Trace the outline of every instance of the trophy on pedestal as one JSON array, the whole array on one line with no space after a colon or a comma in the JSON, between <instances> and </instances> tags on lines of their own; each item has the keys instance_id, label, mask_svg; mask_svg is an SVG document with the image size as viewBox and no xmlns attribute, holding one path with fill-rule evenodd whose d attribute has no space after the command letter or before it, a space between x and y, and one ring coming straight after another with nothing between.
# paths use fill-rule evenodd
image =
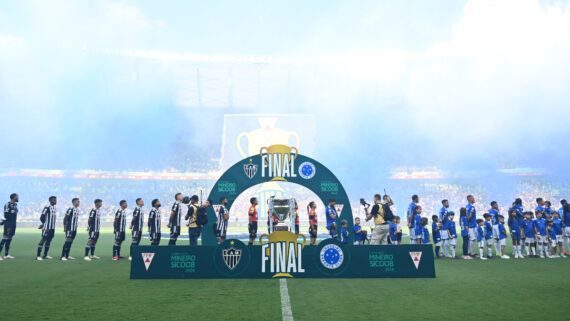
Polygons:
<instances>
[{"instance_id":1,"label":"trophy on pedestal","mask_svg":"<svg viewBox=\"0 0 570 321\"><path fill-rule=\"evenodd\" d=\"M277 222L274 227L274 220L272 219L269 220L270 224L270 231L292 231L292 227L294 223L295 198L285 199L277 199L272 196L268 201L269 212L271 216L277 219Z\"/></svg>"}]
</instances>

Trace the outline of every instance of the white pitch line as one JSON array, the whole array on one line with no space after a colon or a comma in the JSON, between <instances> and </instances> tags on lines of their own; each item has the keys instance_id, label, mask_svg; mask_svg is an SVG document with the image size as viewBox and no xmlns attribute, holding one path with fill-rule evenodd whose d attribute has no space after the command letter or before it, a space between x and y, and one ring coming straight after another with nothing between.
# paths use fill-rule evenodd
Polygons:
<instances>
[{"instance_id":1,"label":"white pitch line","mask_svg":"<svg viewBox=\"0 0 570 321\"><path fill-rule=\"evenodd\" d=\"M286 279L282 278L281 280L280 278L280 293L281 297L282 315L283 321L294 321L291 308Z\"/></svg>"}]
</instances>

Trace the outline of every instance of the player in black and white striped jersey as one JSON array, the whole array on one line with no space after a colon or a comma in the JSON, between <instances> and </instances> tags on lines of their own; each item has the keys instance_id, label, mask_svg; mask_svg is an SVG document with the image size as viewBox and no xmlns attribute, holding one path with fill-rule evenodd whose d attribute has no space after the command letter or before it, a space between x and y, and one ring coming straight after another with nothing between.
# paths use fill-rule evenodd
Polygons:
<instances>
[{"instance_id":1,"label":"player in black and white striped jersey","mask_svg":"<svg viewBox=\"0 0 570 321\"><path fill-rule=\"evenodd\" d=\"M89 238L87 243L85 247L85 260L90 261L93 259L99 259L99 257L94 255L95 247L99 237L100 227L100 209L102 205L102 199L95 199L94 204L94 208L91 209L88 220L88 225L87 229L89 234ZM89 252L92 254L89 257Z\"/></svg>"},{"instance_id":2,"label":"player in black and white striped jersey","mask_svg":"<svg viewBox=\"0 0 570 321\"><path fill-rule=\"evenodd\" d=\"M113 246L113 260L118 260L123 257L120 254L121 247L122 243L125 239L126 221L126 209L128 205L126 200L121 200L119 204L120 208L116 211L115 215L114 224L115 242Z\"/></svg>"},{"instance_id":3,"label":"player in black and white striped jersey","mask_svg":"<svg viewBox=\"0 0 570 321\"><path fill-rule=\"evenodd\" d=\"M181 202L183 197L182 193L175 193L175 202L172 207L168 225L167 226L170 230L170 239L168 245L176 245L176 242L181 230L181 219L182 215L181 210Z\"/></svg>"},{"instance_id":4,"label":"player in black and white striped jersey","mask_svg":"<svg viewBox=\"0 0 570 321\"><path fill-rule=\"evenodd\" d=\"M65 230L66 236L66 240L63 247L62 252L61 261L74 260L74 257L69 256L71 246L76 235L79 210L80 200L77 198L72 198L72 207L68 208L64 217L63 224Z\"/></svg>"},{"instance_id":5,"label":"player in black and white striped jersey","mask_svg":"<svg viewBox=\"0 0 570 321\"><path fill-rule=\"evenodd\" d=\"M38 246L37 252L37 256L36 260L40 261L44 259L53 259L48 254L51 242L54 236L54 232L55 228L57 209L56 211L57 198L54 196L50 196L49 201L50 205L45 206L40 217L41 224L38 228L42 230L42 238ZM42 249L43 247L44 252L43 256L41 256Z\"/></svg>"},{"instance_id":6,"label":"player in black and white striped jersey","mask_svg":"<svg viewBox=\"0 0 570 321\"><path fill-rule=\"evenodd\" d=\"M133 214L130 226L130 228L132 231L132 242L130 248L130 252L129 261L133 260L132 259L132 250L133 246L138 246L140 242L142 236L142 232L144 219L144 209L143 211L144 202L141 198L137 198L135 202L136 202L136 206L137 205L133 211Z\"/></svg>"},{"instance_id":7,"label":"player in black and white striped jersey","mask_svg":"<svg viewBox=\"0 0 570 321\"><path fill-rule=\"evenodd\" d=\"M148 224L148 228L149 236L151 241L151 245L159 245L161 237L161 217L160 210L161 204L158 199L154 199L151 204L152 208L149 213Z\"/></svg>"},{"instance_id":8,"label":"player in black and white striped jersey","mask_svg":"<svg viewBox=\"0 0 570 321\"><path fill-rule=\"evenodd\" d=\"M218 245L226 239L226 234L228 225L229 217L229 212L226 208L228 201L226 197L222 197L220 200L220 205L216 223L215 225L215 234L218 238Z\"/></svg>"}]
</instances>

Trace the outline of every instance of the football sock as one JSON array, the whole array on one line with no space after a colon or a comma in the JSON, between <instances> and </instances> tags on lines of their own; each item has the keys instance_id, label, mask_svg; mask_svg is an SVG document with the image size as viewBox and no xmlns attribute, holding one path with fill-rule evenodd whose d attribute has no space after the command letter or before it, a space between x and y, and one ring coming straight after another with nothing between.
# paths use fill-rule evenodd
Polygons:
<instances>
[{"instance_id":1,"label":"football sock","mask_svg":"<svg viewBox=\"0 0 570 321\"><path fill-rule=\"evenodd\" d=\"M95 244L92 244L90 247L91 252L91 256L93 256L95 251Z\"/></svg>"},{"instance_id":2,"label":"football sock","mask_svg":"<svg viewBox=\"0 0 570 321\"><path fill-rule=\"evenodd\" d=\"M8 256L11 243L12 239L8 239L6 242L5 247L5 255ZM1 248L0 251L1 253Z\"/></svg>"},{"instance_id":3,"label":"football sock","mask_svg":"<svg viewBox=\"0 0 570 321\"><path fill-rule=\"evenodd\" d=\"M435 251L436 257L440 258L439 257L439 253L440 247L438 246L435 247Z\"/></svg>"},{"instance_id":4,"label":"football sock","mask_svg":"<svg viewBox=\"0 0 570 321\"><path fill-rule=\"evenodd\" d=\"M451 253L452 257L455 257L456 255L456 247L455 245L451 245Z\"/></svg>"},{"instance_id":5,"label":"football sock","mask_svg":"<svg viewBox=\"0 0 570 321\"><path fill-rule=\"evenodd\" d=\"M533 247L531 247L532 253L532 255L536 255L536 249L533 245Z\"/></svg>"},{"instance_id":6,"label":"football sock","mask_svg":"<svg viewBox=\"0 0 570 321\"><path fill-rule=\"evenodd\" d=\"M2 239L2 241L0 241L0 254L4 246L7 242L7 241L6 239Z\"/></svg>"},{"instance_id":7,"label":"football sock","mask_svg":"<svg viewBox=\"0 0 570 321\"><path fill-rule=\"evenodd\" d=\"M480 257L484 257L484 252L483 248L479 248L480 256Z\"/></svg>"},{"instance_id":8,"label":"football sock","mask_svg":"<svg viewBox=\"0 0 570 321\"><path fill-rule=\"evenodd\" d=\"M38 244L37 253L38 258L40 255L41 257L41 253L43 245L42 244Z\"/></svg>"},{"instance_id":9,"label":"football sock","mask_svg":"<svg viewBox=\"0 0 570 321\"><path fill-rule=\"evenodd\" d=\"M85 248L85 256L87 257L89 255L89 251L91 247L90 245L86 245Z\"/></svg>"},{"instance_id":10,"label":"football sock","mask_svg":"<svg viewBox=\"0 0 570 321\"><path fill-rule=\"evenodd\" d=\"M117 252L117 248L118 248L117 244L114 244L113 247L113 257L114 257L118 256Z\"/></svg>"}]
</instances>

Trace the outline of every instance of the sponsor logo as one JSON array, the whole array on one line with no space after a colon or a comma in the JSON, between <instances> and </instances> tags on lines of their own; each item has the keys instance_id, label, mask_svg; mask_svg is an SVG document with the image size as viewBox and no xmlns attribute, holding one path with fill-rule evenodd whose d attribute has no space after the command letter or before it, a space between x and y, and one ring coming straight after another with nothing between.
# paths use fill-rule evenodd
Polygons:
<instances>
[{"instance_id":1,"label":"sponsor logo","mask_svg":"<svg viewBox=\"0 0 570 321\"><path fill-rule=\"evenodd\" d=\"M299 167L298 172L299 170L299 175L304 179L309 179L313 178L316 172L316 169L314 165L310 162L303 162Z\"/></svg>"},{"instance_id":2,"label":"sponsor logo","mask_svg":"<svg viewBox=\"0 0 570 321\"><path fill-rule=\"evenodd\" d=\"M369 255L369 264L370 268L381 269L382 269L386 272L390 272L394 271L394 258L393 254L390 254L382 252L370 252Z\"/></svg>"},{"instance_id":3,"label":"sponsor logo","mask_svg":"<svg viewBox=\"0 0 570 321\"><path fill-rule=\"evenodd\" d=\"M250 159L248 164L244 164L244 171L246 175L249 179L252 179L256 174L258 169L258 165L257 164L253 164L251 159Z\"/></svg>"},{"instance_id":4,"label":"sponsor logo","mask_svg":"<svg viewBox=\"0 0 570 321\"><path fill-rule=\"evenodd\" d=\"M334 244L328 244L321 249L320 254L320 261L323 265L325 267L332 270L336 269L342 265L344 258L344 254L342 250L338 245Z\"/></svg>"},{"instance_id":5,"label":"sponsor logo","mask_svg":"<svg viewBox=\"0 0 570 321\"><path fill-rule=\"evenodd\" d=\"M417 271L419 268L420 260L421 262L422 252L420 251L416 251L414 252L409 252L411 258L416 268Z\"/></svg>"},{"instance_id":6,"label":"sponsor logo","mask_svg":"<svg viewBox=\"0 0 570 321\"><path fill-rule=\"evenodd\" d=\"M238 265L241 259L242 254L242 250L236 249L234 247L230 247L232 248L222 250L222 255L224 262L229 269L232 270Z\"/></svg>"},{"instance_id":7,"label":"sponsor logo","mask_svg":"<svg viewBox=\"0 0 570 321\"><path fill-rule=\"evenodd\" d=\"M196 272L196 257L197 256L186 253L172 253L171 256L171 263L170 265L171 269L181 269L185 272L191 273Z\"/></svg>"},{"instance_id":8,"label":"sponsor logo","mask_svg":"<svg viewBox=\"0 0 570 321\"><path fill-rule=\"evenodd\" d=\"M220 181L218 184L218 192L222 192L232 194L236 194L236 183L232 182L224 181Z\"/></svg>"},{"instance_id":9,"label":"sponsor logo","mask_svg":"<svg viewBox=\"0 0 570 321\"><path fill-rule=\"evenodd\" d=\"M153 260L155 253L141 253L141 254L145 267L146 270L147 272Z\"/></svg>"},{"instance_id":10,"label":"sponsor logo","mask_svg":"<svg viewBox=\"0 0 570 321\"><path fill-rule=\"evenodd\" d=\"M324 181L320 183L321 188L321 192L327 192L333 194L337 194L338 192L338 183L334 182Z\"/></svg>"},{"instance_id":11,"label":"sponsor logo","mask_svg":"<svg viewBox=\"0 0 570 321\"><path fill-rule=\"evenodd\" d=\"M261 259L262 273L273 273L273 278L280 277L293 277L292 273L304 273L305 271L302 261L302 252L305 242L305 237L288 231L277 231L268 235L264 233L260 238L260 243L265 236L270 243L262 244L261 248L262 252ZM303 243L297 242L298 237L303 237Z\"/></svg>"},{"instance_id":12,"label":"sponsor logo","mask_svg":"<svg viewBox=\"0 0 570 321\"><path fill-rule=\"evenodd\" d=\"M344 204L336 204L335 206L335 210L338 216L340 216L342 212L342 210L344 206Z\"/></svg>"}]
</instances>

